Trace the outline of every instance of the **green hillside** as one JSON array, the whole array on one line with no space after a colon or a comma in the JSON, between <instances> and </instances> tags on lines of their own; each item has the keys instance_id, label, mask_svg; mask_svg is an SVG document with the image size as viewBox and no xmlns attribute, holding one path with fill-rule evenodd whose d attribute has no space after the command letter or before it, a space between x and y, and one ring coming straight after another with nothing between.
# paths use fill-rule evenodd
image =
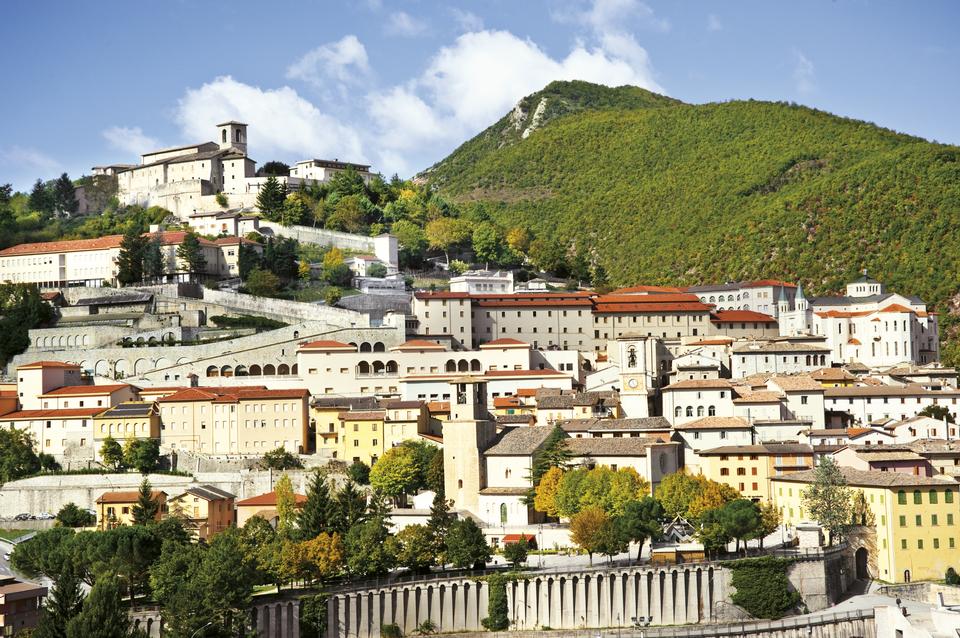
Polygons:
<instances>
[{"instance_id":1,"label":"green hillside","mask_svg":"<svg viewBox=\"0 0 960 638\"><path fill-rule=\"evenodd\" d=\"M606 90L608 107L574 109L547 122L524 139L515 138L496 146L491 141L505 125L502 120L429 170L427 180L451 200L484 202L494 219L506 227L524 226L538 237L556 241L569 252L585 250L605 270L613 284L688 284L744 278L774 277L802 281L815 295L835 291L864 268L895 290L918 295L942 307L959 289L960 243L954 236L960 228L960 150L801 106L753 101L695 105L653 99L653 95L623 88ZM616 105L642 96L643 103L620 109ZM538 99L539 93L524 99L528 104Z\"/></svg>"}]
</instances>

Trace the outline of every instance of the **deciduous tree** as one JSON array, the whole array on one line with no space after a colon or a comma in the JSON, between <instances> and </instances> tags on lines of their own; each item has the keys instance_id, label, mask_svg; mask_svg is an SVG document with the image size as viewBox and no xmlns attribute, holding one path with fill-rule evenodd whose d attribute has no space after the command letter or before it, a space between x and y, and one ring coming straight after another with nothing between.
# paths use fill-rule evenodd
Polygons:
<instances>
[{"instance_id":1,"label":"deciduous tree","mask_svg":"<svg viewBox=\"0 0 960 638\"><path fill-rule=\"evenodd\" d=\"M541 477L535 491L534 502L534 508L538 511L542 512L552 517L559 516L556 499L564 473L562 469L558 467L552 467Z\"/></svg>"},{"instance_id":2,"label":"deciduous tree","mask_svg":"<svg viewBox=\"0 0 960 638\"><path fill-rule=\"evenodd\" d=\"M490 549L486 542L481 529L477 525L471 517L455 521L451 524L446 541L448 562L459 568L471 568L482 569L490 559Z\"/></svg>"},{"instance_id":3,"label":"deciduous tree","mask_svg":"<svg viewBox=\"0 0 960 638\"><path fill-rule=\"evenodd\" d=\"M194 231L188 231L181 242L176 251L176 255L186 269L188 273L204 274L206 271L207 263L199 237Z\"/></svg>"},{"instance_id":4,"label":"deciduous tree","mask_svg":"<svg viewBox=\"0 0 960 638\"><path fill-rule=\"evenodd\" d=\"M852 511L851 492L841 471L834 461L829 456L822 456L815 470L814 481L804 491L802 495L803 506L812 518L820 523L830 534L829 542L832 546L834 539L842 536L850 524Z\"/></svg>"},{"instance_id":5,"label":"deciduous tree","mask_svg":"<svg viewBox=\"0 0 960 638\"><path fill-rule=\"evenodd\" d=\"M627 503L621 516L615 520L618 533L626 540L638 544L638 552L637 559L640 560L644 543L648 540L656 541L662 537L662 522L665 516L663 507L657 500L650 496L645 496L639 500L634 500Z\"/></svg>"},{"instance_id":6,"label":"deciduous tree","mask_svg":"<svg viewBox=\"0 0 960 638\"><path fill-rule=\"evenodd\" d=\"M583 509L573 516L570 523L571 540L579 547L589 554L591 566L593 554L602 551L612 529L612 519L599 506L590 506Z\"/></svg>"},{"instance_id":7,"label":"deciduous tree","mask_svg":"<svg viewBox=\"0 0 960 638\"><path fill-rule=\"evenodd\" d=\"M101 445L100 454L101 460L103 464L115 470L122 468L124 458L123 449L120 444L112 436L108 436Z\"/></svg>"},{"instance_id":8,"label":"deciduous tree","mask_svg":"<svg viewBox=\"0 0 960 638\"><path fill-rule=\"evenodd\" d=\"M372 466L370 473L370 482L372 487L386 495L395 498L411 491L416 485L418 477L418 469L414 453L409 447L399 446L390 449Z\"/></svg>"}]
</instances>

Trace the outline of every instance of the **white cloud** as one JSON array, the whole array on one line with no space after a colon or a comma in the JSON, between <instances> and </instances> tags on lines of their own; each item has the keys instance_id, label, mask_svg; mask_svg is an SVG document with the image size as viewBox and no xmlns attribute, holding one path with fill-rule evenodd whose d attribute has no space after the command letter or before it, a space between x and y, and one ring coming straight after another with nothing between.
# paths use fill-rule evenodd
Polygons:
<instances>
[{"instance_id":1,"label":"white cloud","mask_svg":"<svg viewBox=\"0 0 960 638\"><path fill-rule=\"evenodd\" d=\"M312 157L350 158L354 161L366 161L360 136L354 128L321 111L291 88L263 89L236 81L230 76L219 77L197 89L189 89L179 101L175 115L186 138L193 140L207 140L213 137L215 124L224 120L239 119L250 124L250 147L261 163L270 160L275 155L294 160Z\"/></svg>"},{"instance_id":2,"label":"white cloud","mask_svg":"<svg viewBox=\"0 0 960 638\"><path fill-rule=\"evenodd\" d=\"M709 14L707 22L707 30L711 32L715 32L723 30L723 25L718 16L714 14Z\"/></svg>"},{"instance_id":3,"label":"white cloud","mask_svg":"<svg viewBox=\"0 0 960 638\"><path fill-rule=\"evenodd\" d=\"M484 27L484 23L482 18L471 12L457 8L452 8L451 12L460 30L466 32L481 31Z\"/></svg>"},{"instance_id":4,"label":"white cloud","mask_svg":"<svg viewBox=\"0 0 960 638\"><path fill-rule=\"evenodd\" d=\"M416 18L403 11L399 11L391 14L385 27L386 31L391 34L406 37L415 37L423 34L426 30L426 25L423 21Z\"/></svg>"},{"instance_id":5,"label":"white cloud","mask_svg":"<svg viewBox=\"0 0 960 638\"><path fill-rule=\"evenodd\" d=\"M0 165L16 167L34 171L47 173L59 170L61 166L60 162L53 158L34 148L23 147L16 145L4 148L0 148Z\"/></svg>"},{"instance_id":6,"label":"white cloud","mask_svg":"<svg viewBox=\"0 0 960 638\"><path fill-rule=\"evenodd\" d=\"M133 127L115 126L102 131L102 135L112 147L129 153L133 155L140 155L144 153L161 147L161 143L156 139L144 134L140 127Z\"/></svg>"},{"instance_id":7,"label":"white cloud","mask_svg":"<svg viewBox=\"0 0 960 638\"><path fill-rule=\"evenodd\" d=\"M816 89L814 65L811 60L806 57L803 52L798 49L794 49L793 54L794 62L793 77L796 89L800 93L810 93Z\"/></svg>"},{"instance_id":8,"label":"white cloud","mask_svg":"<svg viewBox=\"0 0 960 638\"><path fill-rule=\"evenodd\" d=\"M591 26L598 33L614 31L619 32L625 30L631 23L635 23L642 27L662 32L670 31L671 23L667 19L658 17L652 8L644 2L637 0L593 0L587 10L578 12L563 14L557 14L560 20L566 22L584 22Z\"/></svg>"},{"instance_id":9,"label":"white cloud","mask_svg":"<svg viewBox=\"0 0 960 638\"><path fill-rule=\"evenodd\" d=\"M369 74L370 70L366 48L355 35L347 35L338 41L325 44L310 51L287 68L286 78L304 81L318 87L323 87L328 81L333 80L342 83L356 82Z\"/></svg>"}]
</instances>

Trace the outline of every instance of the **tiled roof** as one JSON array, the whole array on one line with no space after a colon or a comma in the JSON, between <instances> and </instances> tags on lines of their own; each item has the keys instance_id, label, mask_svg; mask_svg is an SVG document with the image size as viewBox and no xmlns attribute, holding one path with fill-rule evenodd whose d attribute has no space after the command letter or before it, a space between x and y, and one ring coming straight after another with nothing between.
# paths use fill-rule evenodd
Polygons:
<instances>
[{"instance_id":1,"label":"tiled roof","mask_svg":"<svg viewBox=\"0 0 960 638\"><path fill-rule=\"evenodd\" d=\"M521 424L534 425L536 421L534 414L507 414L505 415L497 415L496 418L497 423L504 425L514 425Z\"/></svg>"},{"instance_id":2,"label":"tiled roof","mask_svg":"<svg viewBox=\"0 0 960 638\"><path fill-rule=\"evenodd\" d=\"M318 340L301 344L299 350L306 350L331 351L347 351L356 352L357 348L352 345L333 340Z\"/></svg>"},{"instance_id":3,"label":"tiled roof","mask_svg":"<svg viewBox=\"0 0 960 638\"><path fill-rule=\"evenodd\" d=\"M537 409L571 409L577 406L585 407L609 404L614 405L619 403L617 392L611 391L593 391L587 392L552 394L543 394L537 397Z\"/></svg>"},{"instance_id":4,"label":"tiled roof","mask_svg":"<svg viewBox=\"0 0 960 638\"><path fill-rule=\"evenodd\" d=\"M809 373L809 377L815 380L822 381L852 381L856 378L851 374L842 368L825 367Z\"/></svg>"},{"instance_id":5,"label":"tiled roof","mask_svg":"<svg viewBox=\"0 0 960 638\"><path fill-rule=\"evenodd\" d=\"M686 291L681 288L663 286L639 285L637 286L627 287L614 290L611 294L617 295L618 294L654 293L681 293Z\"/></svg>"},{"instance_id":6,"label":"tiled roof","mask_svg":"<svg viewBox=\"0 0 960 638\"><path fill-rule=\"evenodd\" d=\"M380 402L381 406L386 409L391 409L395 410L400 409L419 409L423 406L423 402L418 400L387 399Z\"/></svg>"},{"instance_id":7,"label":"tiled roof","mask_svg":"<svg viewBox=\"0 0 960 638\"><path fill-rule=\"evenodd\" d=\"M106 409L102 407L96 407L92 408L78 408L35 410L23 410L10 413L0 416L0 420L37 419L52 419L86 417L92 417L102 412Z\"/></svg>"},{"instance_id":8,"label":"tiled roof","mask_svg":"<svg viewBox=\"0 0 960 638\"><path fill-rule=\"evenodd\" d=\"M808 353L812 352L819 353L826 353L832 350L828 347L820 345L781 341L768 341L758 342L757 341L733 345L733 353L743 354L748 353L782 353L789 352Z\"/></svg>"},{"instance_id":9,"label":"tiled roof","mask_svg":"<svg viewBox=\"0 0 960 638\"><path fill-rule=\"evenodd\" d=\"M824 391L822 385L806 375L793 375L789 376L775 376L769 380L786 392L801 391Z\"/></svg>"},{"instance_id":10,"label":"tiled roof","mask_svg":"<svg viewBox=\"0 0 960 638\"><path fill-rule=\"evenodd\" d=\"M413 351L423 350L446 351L446 347L438 343L420 339L413 339L394 347L390 350L399 351L404 351L408 350Z\"/></svg>"},{"instance_id":11,"label":"tiled roof","mask_svg":"<svg viewBox=\"0 0 960 638\"><path fill-rule=\"evenodd\" d=\"M139 491L118 491L116 492L106 492L97 498L97 503L131 503L139 500ZM151 490L151 497L154 501L167 496L166 492L159 490Z\"/></svg>"},{"instance_id":12,"label":"tiled roof","mask_svg":"<svg viewBox=\"0 0 960 638\"><path fill-rule=\"evenodd\" d=\"M955 440L933 439L917 439L907 444L909 448L921 454L931 453L932 454L942 453L953 454L960 454L960 441Z\"/></svg>"},{"instance_id":13,"label":"tiled roof","mask_svg":"<svg viewBox=\"0 0 960 638\"><path fill-rule=\"evenodd\" d=\"M733 403L738 404L776 403L779 403L783 397L778 393L774 391L759 391L742 394L733 400Z\"/></svg>"},{"instance_id":14,"label":"tiled roof","mask_svg":"<svg viewBox=\"0 0 960 638\"><path fill-rule=\"evenodd\" d=\"M776 323L776 319L769 315L753 311L743 310L723 310L714 312L711 318L711 322L718 323L746 322L769 323Z\"/></svg>"},{"instance_id":15,"label":"tiled roof","mask_svg":"<svg viewBox=\"0 0 960 638\"><path fill-rule=\"evenodd\" d=\"M37 361L31 363L22 365L17 367L17 370L50 368L68 368L72 369L81 367L77 364L75 364L57 361Z\"/></svg>"},{"instance_id":16,"label":"tiled roof","mask_svg":"<svg viewBox=\"0 0 960 638\"><path fill-rule=\"evenodd\" d=\"M156 403L144 401L128 401L116 405L107 409L97 416L100 418L139 418L151 416L157 414L157 408Z\"/></svg>"},{"instance_id":17,"label":"tiled roof","mask_svg":"<svg viewBox=\"0 0 960 638\"><path fill-rule=\"evenodd\" d=\"M516 407L520 405L519 397L511 396L506 396L504 397L494 397L493 404L495 408L507 408Z\"/></svg>"},{"instance_id":18,"label":"tiled roof","mask_svg":"<svg viewBox=\"0 0 960 638\"><path fill-rule=\"evenodd\" d=\"M873 386L862 386L827 388L824 397L831 398L894 396L903 396L908 397L921 396L951 398L960 395L960 390L946 390L936 391L928 390L919 385L910 384L905 386L891 386L887 385Z\"/></svg>"},{"instance_id":19,"label":"tiled roof","mask_svg":"<svg viewBox=\"0 0 960 638\"><path fill-rule=\"evenodd\" d=\"M688 312L707 313L711 307L698 301L696 302L674 302L652 303L597 303L594 308L594 314L637 313L635 314L650 313ZM640 295L635 299L642 299Z\"/></svg>"},{"instance_id":20,"label":"tiled roof","mask_svg":"<svg viewBox=\"0 0 960 638\"><path fill-rule=\"evenodd\" d=\"M212 387L189 388L158 399L159 403L185 402L196 401L213 401L223 403L231 403L243 400L270 399L301 399L309 396L309 391L301 388L281 389L273 390L262 388L226 387L222 388Z\"/></svg>"},{"instance_id":21,"label":"tiled roof","mask_svg":"<svg viewBox=\"0 0 960 638\"><path fill-rule=\"evenodd\" d=\"M521 426L507 429L500 433L496 441L483 453L487 456L526 456L532 454L541 447L553 430L551 426L531 426L525 427Z\"/></svg>"},{"instance_id":22,"label":"tiled roof","mask_svg":"<svg viewBox=\"0 0 960 638\"><path fill-rule=\"evenodd\" d=\"M722 446L697 452L698 455L720 455L743 454L769 455L788 454L792 455L803 454L808 454L812 455L814 450L811 445L795 443L780 443L773 442L753 445L739 445Z\"/></svg>"},{"instance_id":23,"label":"tiled roof","mask_svg":"<svg viewBox=\"0 0 960 638\"><path fill-rule=\"evenodd\" d=\"M246 506L276 506L277 502L277 496L275 491L273 491L262 494L235 502L237 507ZM306 495L294 494L294 500L297 505L301 505L305 503L307 499Z\"/></svg>"},{"instance_id":24,"label":"tiled roof","mask_svg":"<svg viewBox=\"0 0 960 638\"><path fill-rule=\"evenodd\" d=\"M204 484L204 485L193 486L187 489L182 496L175 497L178 499L187 494L201 498L209 501L223 499L236 499L235 495L211 485Z\"/></svg>"},{"instance_id":25,"label":"tiled roof","mask_svg":"<svg viewBox=\"0 0 960 638\"><path fill-rule=\"evenodd\" d=\"M741 417L719 417L715 416L701 418L684 424L674 425L674 429L679 430L718 429L750 429L751 425L747 420Z\"/></svg>"},{"instance_id":26,"label":"tiled roof","mask_svg":"<svg viewBox=\"0 0 960 638\"><path fill-rule=\"evenodd\" d=\"M860 487L885 487L889 488L906 487L956 487L957 483L954 479L933 477L924 477L898 472L862 471L843 466L837 467L843 475L848 485ZM771 477L775 481L780 481L804 483L812 483L816 477L816 470L807 470Z\"/></svg>"},{"instance_id":27,"label":"tiled roof","mask_svg":"<svg viewBox=\"0 0 960 638\"><path fill-rule=\"evenodd\" d=\"M481 307L511 308L564 307L589 307L592 303L590 299L555 299L545 298L543 299L502 299L476 300L476 306Z\"/></svg>"},{"instance_id":28,"label":"tiled roof","mask_svg":"<svg viewBox=\"0 0 960 638\"><path fill-rule=\"evenodd\" d=\"M625 437L611 438L590 437L588 438L571 438L567 440L567 447L573 456L589 456L593 457L606 456L646 456L650 444L660 444L661 440L642 437Z\"/></svg>"},{"instance_id":29,"label":"tiled roof","mask_svg":"<svg viewBox=\"0 0 960 638\"><path fill-rule=\"evenodd\" d=\"M359 410L376 409L379 404L376 398L371 396L351 397L335 397L320 396L312 398L311 405L317 409Z\"/></svg>"},{"instance_id":30,"label":"tiled roof","mask_svg":"<svg viewBox=\"0 0 960 638\"><path fill-rule=\"evenodd\" d=\"M76 252L119 248L123 235L109 235L103 237L88 239L30 243L15 245L0 251L0 257L11 257L25 255L66 252Z\"/></svg>"},{"instance_id":31,"label":"tiled roof","mask_svg":"<svg viewBox=\"0 0 960 638\"><path fill-rule=\"evenodd\" d=\"M63 386L40 396L43 398L49 397L72 396L84 396L104 394L110 394L123 389L132 388L127 384L105 384L103 385L95 385Z\"/></svg>"},{"instance_id":32,"label":"tiled roof","mask_svg":"<svg viewBox=\"0 0 960 638\"><path fill-rule=\"evenodd\" d=\"M450 401L431 401L427 403L428 412L433 413L450 413Z\"/></svg>"},{"instance_id":33,"label":"tiled roof","mask_svg":"<svg viewBox=\"0 0 960 638\"><path fill-rule=\"evenodd\" d=\"M516 487L487 487L480 490L479 494L483 495L504 496L519 496L526 495L530 490L530 488Z\"/></svg>"},{"instance_id":34,"label":"tiled roof","mask_svg":"<svg viewBox=\"0 0 960 638\"><path fill-rule=\"evenodd\" d=\"M695 342L691 343L687 345L694 346L719 346L730 345L735 340L732 338L713 338L709 339L705 339Z\"/></svg>"},{"instance_id":35,"label":"tiled roof","mask_svg":"<svg viewBox=\"0 0 960 638\"><path fill-rule=\"evenodd\" d=\"M496 377L527 376L542 376L546 377L565 376L569 376L559 371L551 369L544 369L542 370L489 370L484 372L482 376L496 378Z\"/></svg>"},{"instance_id":36,"label":"tiled roof","mask_svg":"<svg viewBox=\"0 0 960 638\"><path fill-rule=\"evenodd\" d=\"M615 304L640 305L664 303L691 302L699 305L703 305L695 294L683 292L673 293L638 295L609 294L597 296L594 301L598 304Z\"/></svg>"},{"instance_id":37,"label":"tiled roof","mask_svg":"<svg viewBox=\"0 0 960 638\"><path fill-rule=\"evenodd\" d=\"M529 348L531 344L516 339L508 338L501 338L480 345L479 349L505 347L524 347Z\"/></svg>"},{"instance_id":38,"label":"tiled roof","mask_svg":"<svg viewBox=\"0 0 960 638\"><path fill-rule=\"evenodd\" d=\"M364 411L345 411L338 414L338 419L349 421L382 421L386 416L386 410L366 410Z\"/></svg>"},{"instance_id":39,"label":"tiled roof","mask_svg":"<svg viewBox=\"0 0 960 638\"><path fill-rule=\"evenodd\" d=\"M860 449L856 450L856 455L868 462L877 461L922 461L925 459L915 452L911 451L881 450L877 449L878 446L870 446L870 449Z\"/></svg>"},{"instance_id":40,"label":"tiled roof","mask_svg":"<svg viewBox=\"0 0 960 638\"><path fill-rule=\"evenodd\" d=\"M655 417L644 417L613 419L602 418L572 419L566 420L559 423L560 427L569 432L614 431L636 431L667 430L671 428L668 420L660 415Z\"/></svg>"}]
</instances>

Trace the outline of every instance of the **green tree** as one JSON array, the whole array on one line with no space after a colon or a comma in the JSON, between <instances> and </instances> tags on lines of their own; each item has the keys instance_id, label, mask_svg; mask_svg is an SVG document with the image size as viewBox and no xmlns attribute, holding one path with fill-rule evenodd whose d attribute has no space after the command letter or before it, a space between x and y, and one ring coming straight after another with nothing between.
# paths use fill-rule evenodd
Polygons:
<instances>
[{"instance_id":1,"label":"green tree","mask_svg":"<svg viewBox=\"0 0 960 638\"><path fill-rule=\"evenodd\" d=\"M28 431L14 428L0 428L0 483L6 483L40 471L40 462L33 448L33 442Z\"/></svg>"},{"instance_id":2,"label":"green tree","mask_svg":"<svg viewBox=\"0 0 960 638\"><path fill-rule=\"evenodd\" d=\"M339 199L334 205L332 213L326 218L326 228L339 231L358 234L363 232L365 226L364 219L365 216L361 197L357 195L349 195Z\"/></svg>"},{"instance_id":3,"label":"green tree","mask_svg":"<svg viewBox=\"0 0 960 638\"><path fill-rule=\"evenodd\" d=\"M764 539L778 529L782 521L781 512L774 502L770 501L765 501L759 505L760 513L760 523L751 538L758 539L761 550L764 545Z\"/></svg>"},{"instance_id":4,"label":"green tree","mask_svg":"<svg viewBox=\"0 0 960 638\"><path fill-rule=\"evenodd\" d=\"M425 236L430 248L443 251L445 255L447 265L450 266L450 250L466 242L470 238L471 230L469 224L460 220L448 217L442 217L429 222L425 228Z\"/></svg>"},{"instance_id":5,"label":"green tree","mask_svg":"<svg viewBox=\"0 0 960 638\"><path fill-rule=\"evenodd\" d=\"M368 485L370 482L370 467L358 459L357 459L348 467L347 474L350 480L359 485Z\"/></svg>"},{"instance_id":6,"label":"green tree","mask_svg":"<svg viewBox=\"0 0 960 638\"><path fill-rule=\"evenodd\" d=\"M138 492L138 499L132 508L132 519L134 525L147 525L155 522L161 512L159 500L154 496L151 484L145 477L141 483Z\"/></svg>"},{"instance_id":7,"label":"green tree","mask_svg":"<svg viewBox=\"0 0 960 638\"><path fill-rule=\"evenodd\" d=\"M101 460L103 464L115 470L119 470L123 467L124 457L124 452L122 446L112 436L108 436L101 445L100 454Z\"/></svg>"},{"instance_id":8,"label":"green tree","mask_svg":"<svg viewBox=\"0 0 960 638\"><path fill-rule=\"evenodd\" d=\"M815 469L814 481L802 492L802 500L804 509L829 532L829 541L831 546L835 538L842 537L851 521L852 507L851 492L840 469L830 456L823 456Z\"/></svg>"},{"instance_id":9,"label":"green tree","mask_svg":"<svg viewBox=\"0 0 960 638\"><path fill-rule=\"evenodd\" d=\"M292 482L288 474L284 474L277 481L274 487L278 517L277 532L279 536L285 538L290 536L293 531L296 521L296 497L293 488Z\"/></svg>"},{"instance_id":10,"label":"green tree","mask_svg":"<svg viewBox=\"0 0 960 638\"><path fill-rule=\"evenodd\" d=\"M129 439L124 446L123 455L123 464L128 467L132 467L142 474L147 474L156 470L159 466L160 448L160 443L159 439Z\"/></svg>"},{"instance_id":11,"label":"green tree","mask_svg":"<svg viewBox=\"0 0 960 638\"><path fill-rule=\"evenodd\" d=\"M515 542L505 543L503 551L504 559L514 567L514 569L519 569L521 564L527 560L528 552L528 544L526 538L524 537Z\"/></svg>"},{"instance_id":12,"label":"green tree","mask_svg":"<svg viewBox=\"0 0 960 638\"><path fill-rule=\"evenodd\" d=\"M287 195L285 183L281 184L273 175L270 175L261 188L256 199L256 205L267 220L274 221L279 221Z\"/></svg>"},{"instance_id":13,"label":"green tree","mask_svg":"<svg viewBox=\"0 0 960 638\"><path fill-rule=\"evenodd\" d=\"M491 556L490 549L483 535L482 531L471 517L451 522L446 541L446 560L458 568L466 568L483 569Z\"/></svg>"},{"instance_id":14,"label":"green tree","mask_svg":"<svg viewBox=\"0 0 960 638\"><path fill-rule=\"evenodd\" d=\"M368 576L384 574L396 565L396 543L394 539L389 533L383 521L379 519L371 519L364 522L353 525L347 533L345 541L345 548L347 556L346 565L349 572L355 576Z\"/></svg>"},{"instance_id":15,"label":"green tree","mask_svg":"<svg viewBox=\"0 0 960 638\"><path fill-rule=\"evenodd\" d=\"M645 496L639 500L634 500L627 503L622 514L615 522L618 533L626 540L638 544L638 550L637 561L641 558L643 546L647 540L656 541L662 539L662 522L665 516L663 508L659 501L649 496Z\"/></svg>"},{"instance_id":16,"label":"green tree","mask_svg":"<svg viewBox=\"0 0 960 638\"><path fill-rule=\"evenodd\" d=\"M576 513L571 519L570 526L571 540L579 547L588 553L591 566L594 553L601 552L606 549L613 526L612 520L604 510L597 506L589 506Z\"/></svg>"},{"instance_id":17,"label":"green tree","mask_svg":"<svg viewBox=\"0 0 960 638\"><path fill-rule=\"evenodd\" d=\"M435 553L430 531L426 526L414 524L406 526L397 533L396 538L398 545L398 550L395 562L415 573L429 572L430 568L435 562L437 557Z\"/></svg>"},{"instance_id":18,"label":"green tree","mask_svg":"<svg viewBox=\"0 0 960 638\"><path fill-rule=\"evenodd\" d=\"M79 204L77 200L75 187L72 181L66 173L63 173L54 183L52 191L54 206L54 210L62 214L74 214L78 210Z\"/></svg>"},{"instance_id":19,"label":"green tree","mask_svg":"<svg viewBox=\"0 0 960 638\"><path fill-rule=\"evenodd\" d=\"M249 273L246 282L246 288L249 293L255 296L268 297L275 297L279 291L280 285L280 280L275 274L267 270L256 268Z\"/></svg>"},{"instance_id":20,"label":"green tree","mask_svg":"<svg viewBox=\"0 0 960 638\"><path fill-rule=\"evenodd\" d=\"M124 234L121 241L117 264L117 279L123 286L141 282L144 274L143 270L145 251L147 240L142 236L138 227L132 224Z\"/></svg>"},{"instance_id":21,"label":"green tree","mask_svg":"<svg viewBox=\"0 0 960 638\"><path fill-rule=\"evenodd\" d=\"M282 161L271 160L263 164L257 172L258 176L289 176L290 166Z\"/></svg>"},{"instance_id":22,"label":"green tree","mask_svg":"<svg viewBox=\"0 0 960 638\"><path fill-rule=\"evenodd\" d=\"M191 230L186 233L182 241L176 251L176 255L186 268L189 273L203 274L206 272L207 264L199 236Z\"/></svg>"},{"instance_id":23,"label":"green tree","mask_svg":"<svg viewBox=\"0 0 960 638\"><path fill-rule=\"evenodd\" d=\"M429 533L432 550L437 564L442 565L448 563L446 540L451 526L456 519L452 511L453 501L446 500L441 493L436 493L431 505L431 512L426 526Z\"/></svg>"},{"instance_id":24,"label":"green tree","mask_svg":"<svg viewBox=\"0 0 960 638\"><path fill-rule=\"evenodd\" d=\"M82 609L84 598L81 582L71 568L61 574L55 582L41 609L39 621L34 638L66 638L67 634L66 630L70 621L79 614Z\"/></svg>"},{"instance_id":25,"label":"green tree","mask_svg":"<svg viewBox=\"0 0 960 638\"><path fill-rule=\"evenodd\" d=\"M300 538L305 539L315 538L321 533L330 531L329 522L329 517L332 504L328 483L319 470L314 470L311 475L310 481L307 487L306 500L298 515L298 527Z\"/></svg>"},{"instance_id":26,"label":"green tree","mask_svg":"<svg viewBox=\"0 0 960 638\"><path fill-rule=\"evenodd\" d=\"M752 536L761 525L761 514L758 506L750 500L740 498L727 503L720 511L720 521L724 528L726 535L734 539L736 543L735 551L739 552L741 541Z\"/></svg>"},{"instance_id":27,"label":"green tree","mask_svg":"<svg viewBox=\"0 0 960 638\"><path fill-rule=\"evenodd\" d=\"M671 519L677 516L688 517L691 505L703 487L702 481L697 477L691 476L684 468L663 477L657 490L656 499L662 504L666 516Z\"/></svg>"},{"instance_id":28,"label":"green tree","mask_svg":"<svg viewBox=\"0 0 960 638\"><path fill-rule=\"evenodd\" d=\"M546 439L542 447L534 455L531 479L534 484L538 484L542 476L551 468L556 467L562 470L566 469L570 462L572 455L568 448L566 440L568 437L566 433L560 426L556 425Z\"/></svg>"},{"instance_id":29,"label":"green tree","mask_svg":"<svg viewBox=\"0 0 960 638\"><path fill-rule=\"evenodd\" d=\"M409 447L399 446L390 449L376 461L370 472L370 483L374 489L390 497L397 499L409 492L415 487L418 477L418 469L414 452Z\"/></svg>"},{"instance_id":30,"label":"green tree","mask_svg":"<svg viewBox=\"0 0 960 638\"><path fill-rule=\"evenodd\" d=\"M241 241L238 248L238 272L240 279L246 281L252 271L260 265L260 254L255 246L245 241Z\"/></svg>"},{"instance_id":31,"label":"green tree","mask_svg":"<svg viewBox=\"0 0 960 638\"><path fill-rule=\"evenodd\" d=\"M121 602L122 590L118 579L107 575L99 578L82 605L82 610L67 624L66 638L129 638L131 626L126 607Z\"/></svg>"},{"instance_id":32,"label":"green tree","mask_svg":"<svg viewBox=\"0 0 960 638\"><path fill-rule=\"evenodd\" d=\"M145 244L143 252L143 275L148 280L156 280L162 277L165 273L165 262L162 251L162 238L160 233L154 233Z\"/></svg>"},{"instance_id":33,"label":"green tree","mask_svg":"<svg viewBox=\"0 0 960 638\"><path fill-rule=\"evenodd\" d=\"M497 264L501 262L505 247L505 239L502 232L498 227L491 223L487 222L477 225L474 229L472 235L472 243L475 256L478 261L485 263L488 268L491 263Z\"/></svg>"},{"instance_id":34,"label":"green tree","mask_svg":"<svg viewBox=\"0 0 960 638\"><path fill-rule=\"evenodd\" d=\"M282 447L278 447L265 453L258 462L258 467L261 469L283 470L302 469L303 465L299 457Z\"/></svg>"},{"instance_id":35,"label":"green tree","mask_svg":"<svg viewBox=\"0 0 960 638\"><path fill-rule=\"evenodd\" d=\"M386 277L387 273L387 268L383 263L379 262L375 262L366 268L366 272L367 276L377 278L381 278Z\"/></svg>"},{"instance_id":36,"label":"green tree","mask_svg":"<svg viewBox=\"0 0 960 638\"><path fill-rule=\"evenodd\" d=\"M41 298L39 288L33 284L17 283L2 283L0 287L0 366L6 365L13 356L26 350L30 343L29 330L49 324L54 318L53 308Z\"/></svg>"},{"instance_id":37,"label":"green tree","mask_svg":"<svg viewBox=\"0 0 960 638\"><path fill-rule=\"evenodd\" d=\"M704 546L705 551L708 556L715 556L719 553L725 551L731 539L727 527L724 523L722 515L722 508L705 510L700 520L700 526L696 534L697 537Z\"/></svg>"},{"instance_id":38,"label":"green tree","mask_svg":"<svg viewBox=\"0 0 960 638\"><path fill-rule=\"evenodd\" d=\"M96 524L96 516L87 511L80 508L73 502L70 502L61 507L56 516L56 520L59 525L72 528L83 527L88 527Z\"/></svg>"},{"instance_id":39,"label":"green tree","mask_svg":"<svg viewBox=\"0 0 960 638\"><path fill-rule=\"evenodd\" d=\"M304 194L297 192L288 195L281 210L279 221L283 226L290 226L303 223L309 217L311 209L310 203Z\"/></svg>"},{"instance_id":40,"label":"green tree","mask_svg":"<svg viewBox=\"0 0 960 638\"><path fill-rule=\"evenodd\" d=\"M390 230L391 234L395 235L398 241L401 264L406 267L416 266L422 263L428 244L423 229L415 223L405 219L401 219L393 223Z\"/></svg>"},{"instance_id":41,"label":"green tree","mask_svg":"<svg viewBox=\"0 0 960 638\"><path fill-rule=\"evenodd\" d=\"M332 508L330 525L334 531L345 537L350 529L366 519L366 498L362 492L358 490L356 486L352 481L348 481L337 493Z\"/></svg>"},{"instance_id":42,"label":"green tree","mask_svg":"<svg viewBox=\"0 0 960 638\"><path fill-rule=\"evenodd\" d=\"M42 180L38 179L35 183L29 196L28 203L29 209L43 214L47 216L51 215L54 211L54 199L50 190Z\"/></svg>"},{"instance_id":43,"label":"green tree","mask_svg":"<svg viewBox=\"0 0 960 638\"><path fill-rule=\"evenodd\" d=\"M341 300L342 296L342 292L340 288L336 286L329 286L324 293L324 302L329 306L333 306Z\"/></svg>"}]
</instances>

